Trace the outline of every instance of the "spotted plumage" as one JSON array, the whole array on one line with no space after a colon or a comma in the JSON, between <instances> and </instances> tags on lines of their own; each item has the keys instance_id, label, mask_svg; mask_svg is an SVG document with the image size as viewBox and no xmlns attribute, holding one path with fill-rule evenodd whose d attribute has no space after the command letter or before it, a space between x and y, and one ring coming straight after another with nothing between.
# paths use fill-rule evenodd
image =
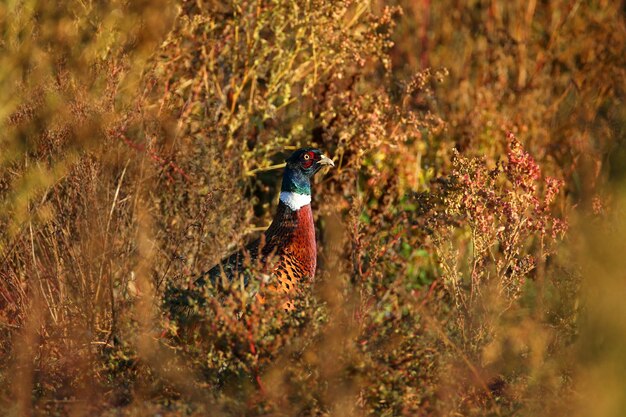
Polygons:
<instances>
[{"instance_id":1,"label":"spotted plumage","mask_svg":"<svg viewBox=\"0 0 626 417\"><path fill-rule=\"evenodd\" d=\"M225 280L243 279L245 286L254 278L248 271L252 269L261 273L257 279L267 278L267 287L290 296L297 292L302 282L311 279L315 275L317 251L313 215L311 208L311 187L310 180L323 166L334 166L334 163L319 150L305 147L294 152L286 161L278 207L271 225L260 238L249 244L246 248L227 257L203 275L195 282L196 286L203 286L209 281L218 285ZM291 302L287 301L286 308L292 308Z\"/></svg>"}]
</instances>

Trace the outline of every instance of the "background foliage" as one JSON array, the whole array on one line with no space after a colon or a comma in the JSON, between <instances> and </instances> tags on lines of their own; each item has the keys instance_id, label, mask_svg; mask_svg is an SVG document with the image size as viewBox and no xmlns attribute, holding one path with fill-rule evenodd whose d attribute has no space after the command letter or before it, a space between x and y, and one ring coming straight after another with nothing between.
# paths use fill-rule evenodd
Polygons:
<instances>
[{"instance_id":1,"label":"background foliage","mask_svg":"<svg viewBox=\"0 0 626 417\"><path fill-rule=\"evenodd\" d=\"M27 1L0 3L0 206L0 409L4 415L245 415L622 416L626 411L626 328L623 279L625 150L626 6L622 1L324 1L71 1ZM193 305L193 321L170 307L187 302L191 281L226 254L259 234L272 219L284 156L301 145L317 145L334 159L338 167L315 179L313 204L319 241L319 275L298 301L297 312L285 315L271 297L262 305L234 286L221 296L204 289L206 302Z\"/></svg>"}]
</instances>

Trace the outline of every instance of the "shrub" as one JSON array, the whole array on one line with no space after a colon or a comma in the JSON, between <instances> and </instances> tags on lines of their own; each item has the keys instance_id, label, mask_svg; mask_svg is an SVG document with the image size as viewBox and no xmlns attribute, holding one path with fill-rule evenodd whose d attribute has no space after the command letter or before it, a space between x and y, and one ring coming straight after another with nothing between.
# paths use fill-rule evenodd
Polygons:
<instances>
[{"instance_id":1,"label":"shrub","mask_svg":"<svg viewBox=\"0 0 626 417\"><path fill-rule=\"evenodd\" d=\"M264 415L558 415L584 412L585 392L599 392L585 381L604 381L612 394L625 385L608 367L621 359L603 340L621 340L620 320L608 320L600 300L616 298L589 284L600 273L603 285L618 292L619 255L580 223L596 224L619 247L618 192L605 185L622 179L624 44L623 2L459 2L254 1L235 0L226 2L26 3L0 5L1 55L0 254L0 409L10 415L80 414ZM318 276L297 301L296 312L284 313L270 295L264 304L236 285L222 292L190 285L196 276L268 226L279 187L282 158L295 148L310 143L333 155L337 168L316 179L313 202L319 243ZM602 393L605 406L596 415L609 415L623 403Z\"/></svg>"}]
</instances>

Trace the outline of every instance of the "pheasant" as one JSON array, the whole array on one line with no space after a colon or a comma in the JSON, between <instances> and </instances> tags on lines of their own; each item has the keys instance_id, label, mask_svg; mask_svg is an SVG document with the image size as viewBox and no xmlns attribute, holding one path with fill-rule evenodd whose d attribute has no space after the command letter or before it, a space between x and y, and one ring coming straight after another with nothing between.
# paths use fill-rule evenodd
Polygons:
<instances>
[{"instance_id":1,"label":"pheasant","mask_svg":"<svg viewBox=\"0 0 626 417\"><path fill-rule=\"evenodd\" d=\"M334 166L333 161L317 149L303 148L294 152L286 161L277 211L270 226L260 238L247 245L244 249L232 254L203 274L195 282L195 287L205 286L208 280L215 285L219 285L222 280L232 281L242 279L246 287L252 278L247 267L254 264L261 271L269 276L269 288L289 296L297 292L298 286L303 280L313 278L316 270L316 259L317 253L315 231L311 206L311 178L324 166ZM288 310L294 309L290 300L283 305Z\"/></svg>"}]
</instances>

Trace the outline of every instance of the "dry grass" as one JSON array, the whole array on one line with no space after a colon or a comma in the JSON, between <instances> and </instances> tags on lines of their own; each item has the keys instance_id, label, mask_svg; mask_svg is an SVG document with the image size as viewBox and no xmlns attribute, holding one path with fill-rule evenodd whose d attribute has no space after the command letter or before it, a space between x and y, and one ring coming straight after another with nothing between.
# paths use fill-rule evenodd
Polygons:
<instances>
[{"instance_id":1,"label":"dry grass","mask_svg":"<svg viewBox=\"0 0 626 417\"><path fill-rule=\"evenodd\" d=\"M5 415L235 415L622 416L626 411L624 290L624 232L626 27L623 1L360 1L98 2L68 0L60 2L23 1L0 4L0 121L0 411ZM188 302L190 280L257 234L270 223L280 180L278 165L291 149L311 143L335 158L337 168L316 179L313 202L320 245L318 277L297 303L297 312L285 314L271 297L262 305L235 286L224 296L205 290L206 303L195 304L193 327L171 305Z\"/></svg>"}]
</instances>

